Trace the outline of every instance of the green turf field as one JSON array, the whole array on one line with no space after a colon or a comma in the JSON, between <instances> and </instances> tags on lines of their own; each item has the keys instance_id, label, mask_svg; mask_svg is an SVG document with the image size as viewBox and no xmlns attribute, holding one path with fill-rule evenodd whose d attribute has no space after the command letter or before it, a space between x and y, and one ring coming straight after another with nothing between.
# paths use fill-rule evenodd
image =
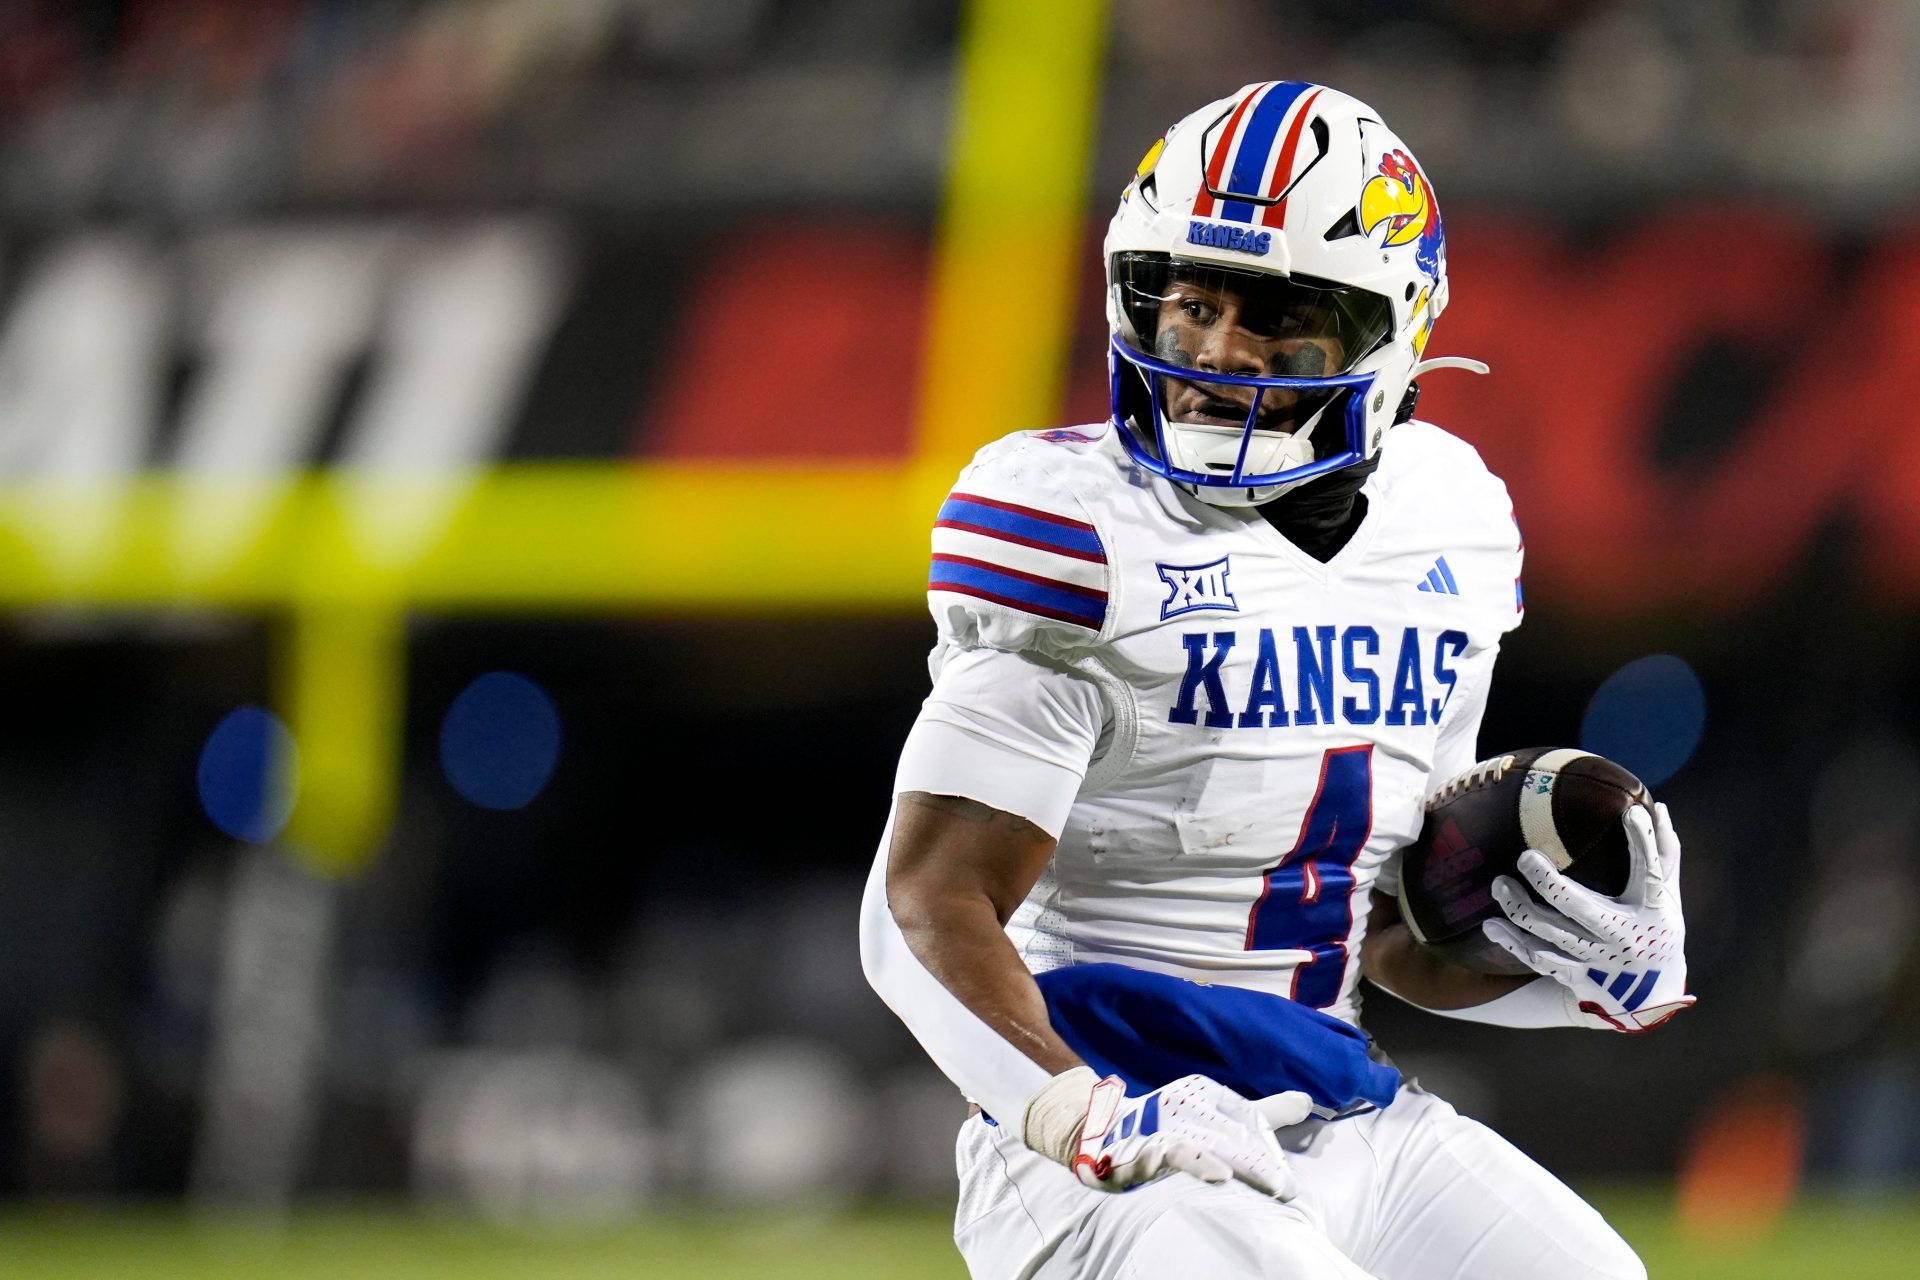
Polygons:
<instances>
[{"instance_id":1,"label":"green turf field","mask_svg":"<svg viewBox=\"0 0 1920 1280\"><path fill-rule=\"evenodd\" d=\"M965 1276L947 1238L946 1215L937 1211L864 1212L844 1217L694 1215L645 1221L611 1231L528 1236L452 1221L413 1218L380 1209L299 1214L283 1233L248 1225L199 1222L161 1211L114 1213L74 1210L0 1215L0 1274L12 1280L66 1280L76 1277L290 1280L325 1277L329 1280L493 1280L597 1280L602 1277L753 1278L757 1280L855 1280ZM1615 1193L1594 1198L1641 1251L1655 1280L1792 1280L1831 1276L1857 1280L1920 1276L1920 1201L1911 1197L1865 1210L1822 1201L1804 1206L1766 1238L1712 1249L1677 1241L1659 1195Z\"/></svg>"}]
</instances>

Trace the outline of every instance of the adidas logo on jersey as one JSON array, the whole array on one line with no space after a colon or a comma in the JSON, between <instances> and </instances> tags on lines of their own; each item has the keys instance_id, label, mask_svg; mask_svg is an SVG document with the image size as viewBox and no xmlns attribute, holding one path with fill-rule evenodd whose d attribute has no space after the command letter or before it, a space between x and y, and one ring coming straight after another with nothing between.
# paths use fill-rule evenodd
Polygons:
<instances>
[{"instance_id":1,"label":"adidas logo on jersey","mask_svg":"<svg viewBox=\"0 0 1920 1280\"><path fill-rule=\"evenodd\" d=\"M1417 590L1430 593L1458 596L1462 594L1444 556L1439 556L1423 581L1418 585Z\"/></svg>"}]
</instances>

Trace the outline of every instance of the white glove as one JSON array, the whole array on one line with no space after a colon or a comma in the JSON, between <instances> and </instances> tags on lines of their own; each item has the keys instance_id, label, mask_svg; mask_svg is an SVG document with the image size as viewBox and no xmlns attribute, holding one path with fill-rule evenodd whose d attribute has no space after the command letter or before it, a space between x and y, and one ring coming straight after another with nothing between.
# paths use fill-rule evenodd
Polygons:
<instances>
[{"instance_id":1,"label":"white glove","mask_svg":"<svg viewBox=\"0 0 1920 1280\"><path fill-rule=\"evenodd\" d=\"M1212 1184L1237 1179L1279 1200L1292 1199L1297 1187L1273 1130L1303 1121L1313 1110L1306 1093L1286 1092L1252 1102L1203 1075L1189 1075L1140 1097L1128 1097L1119 1077L1096 1078L1091 1068L1079 1067L1056 1076L1029 1101L1022 1132L1029 1147L1070 1167L1086 1187L1118 1192L1180 1169Z\"/></svg>"},{"instance_id":2,"label":"white glove","mask_svg":"<svg viewBox=\"0 0 1920 1280\"><path fill-rule=\"evenodd\" d=\"M1696 1002L1686 993L1685 928L1679 885L1681 847L1663 803L1649 815L1643 806L1633 805L1623 817L1630 859L1629 885L1620 899L1609 898L1568 878L1537 850L1523 853L1517 865L1543 901L1534 900L1512 877L1497 877L1491 891L1509 919L1484 922L1484 935L1533 970L1567 987L1571 1020L1582 1025L1628 1032L1648 1031Z\"/></svg>"}]
</instances>

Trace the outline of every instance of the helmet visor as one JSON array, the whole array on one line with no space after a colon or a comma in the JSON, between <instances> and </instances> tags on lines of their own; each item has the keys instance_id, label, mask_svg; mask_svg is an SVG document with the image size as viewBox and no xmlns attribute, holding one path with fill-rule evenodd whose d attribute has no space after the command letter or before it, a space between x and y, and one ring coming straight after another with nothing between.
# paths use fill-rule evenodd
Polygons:
<instances>
[{"instance_id":1,"label":"helmet visor","mask_svg":"<svg viewBox=\"0 0 1920 1280\"><path fill-rule=\"evenodd\" d=\"M1374 375L1357 371L1392 335L1392 306L1385 297L1367 290L1298 277L1198 263L1161 253L1123 253L1110 263L1120 321L1114 336L1113 402L1116 422L1137 434L1153 470L1185 482L1218 487L1251 487L1298 482L1365 456L1361 390Z\"/></svg>"},{"instance_id":2,"label":"helmet visor","mask_svg":"<svg viewBox=\"0 0 1920 1280\"><path fill-rule=\"evenodd\" d=\"M1243 423L1253 400L1253 387L1206 381L1206 373L1243 377L1328 378L1346 375L1381 346L1391 332L1392 316L1388 299L1370 291L1303 279L1174 259L1159 253L1116 254L1113 277L1124 317L1121 340L1139 353L1204 375L1196 380L1165 379L1163 411L1171 421ZM1262 397L1261 427L1284 430L1302 393L1277 389Z\"/></svg>"}]
</instances>

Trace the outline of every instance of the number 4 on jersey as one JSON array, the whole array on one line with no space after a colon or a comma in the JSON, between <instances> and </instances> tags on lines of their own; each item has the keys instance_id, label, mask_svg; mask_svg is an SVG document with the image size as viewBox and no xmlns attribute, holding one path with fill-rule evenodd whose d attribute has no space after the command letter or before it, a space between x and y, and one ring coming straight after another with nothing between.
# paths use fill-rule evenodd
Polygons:
<instances>
[{"instance_id":1,"label":"number 4 on jersey","mask_svg":"<svg viewBox=\"0 0 1920 1280\"><path fill-rule=\"evenodd\" d=\"M1329 749L1323 756L1317 791L1305 815L1296 845L1265 875L1261 893L1250 912L1246 950L1307 950L1312 956L1293 971L1293 998L1309 1007L1324 1008L1336 1002L1342 987L1353 923L1353 864L1370 836L1372 821L1371 744Z\"/></svg>"}]
</instances>

